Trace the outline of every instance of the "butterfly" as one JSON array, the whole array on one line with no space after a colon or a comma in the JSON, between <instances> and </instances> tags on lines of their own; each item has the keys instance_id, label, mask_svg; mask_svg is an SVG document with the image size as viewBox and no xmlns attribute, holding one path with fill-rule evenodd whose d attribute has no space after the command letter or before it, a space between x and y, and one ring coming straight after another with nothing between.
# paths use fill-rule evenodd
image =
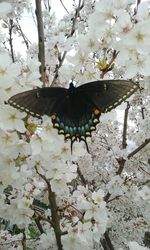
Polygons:
<instances>
[{"instance_id":1,"label":"butterfly","mask_svg":"<svg viewBox=\"0 0 150 250\"><path fill-rule=\"evenodd\" d=\"M92 131L96 130L96 127L99 122L99 120L101 113L105 113L110 111L119 105L136 91L138 88L137 84L130 81L124 80L102 80L98 81L90 82L84 84L77 87L71 82L68 89L59 87L47 87L39 88L23 92L15 95L11 97L8 101L10 105L35 117L40 118L44 115L50 116L54 128L58 129L58 134L64 134L65 139L71 139L71 152L74 141L84 141L86 145L87 151L89 152L87 141L86 142L87 137L91 137Z\"/></svg>"}]
</instances>

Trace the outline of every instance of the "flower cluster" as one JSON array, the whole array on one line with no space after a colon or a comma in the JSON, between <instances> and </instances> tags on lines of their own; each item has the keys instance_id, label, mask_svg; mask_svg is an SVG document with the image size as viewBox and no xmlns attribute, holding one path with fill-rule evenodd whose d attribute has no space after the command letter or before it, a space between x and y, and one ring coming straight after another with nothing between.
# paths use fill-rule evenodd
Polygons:
<instances>
[{"instance_id":1,"label":"flower cluster","mask_svg":"<svg viewBox=\"0 0 150 250\"><path fill-rule=\"evenodd\" d=\"M149 121L150 115L149 110L150 70L150 39L149 28L150 22L149 1L138 3L137 7L134 0L124 0L74 1L73 8L63 19L57 22L55 16L50 11L49 1L43 1L44 38L46 57L45 80L47 85L54 83L64 86L73 78L78 84L99 79L112 79L131 78L139 83L140 91L130 98L127 104L120 105L118 109L101 116L101 121L89 142L90 154L87 153L82 143L76 143L71 155L70 142L64 140L64 136L58 134L48 116L43 116L42 120L34 118L9 106L7 102L8 98L17 93L42 86L40 79L38 53L38 45L32 44L28 49L26 58L18 57L13 50L13 43L12 34L16 33L16 23L25 11L32 13L32 4L29 0L19 1L14 0L0 3L0 17L1 21L0 42L0 144L0 249L16 249L21 250L27 248L40 250L57 249L71 250L84 249L89 250L93 249L98 250L105 249L106 242L112 245L114 249L127 250L141 249L146 250L149 246L149 239L144 240L145 235L149 235L149 226L150 222L149 213L150 194L149 185ZM24 34L18 33L22 35L23 40L27 42Z\"/></svg>"}]
</instances>

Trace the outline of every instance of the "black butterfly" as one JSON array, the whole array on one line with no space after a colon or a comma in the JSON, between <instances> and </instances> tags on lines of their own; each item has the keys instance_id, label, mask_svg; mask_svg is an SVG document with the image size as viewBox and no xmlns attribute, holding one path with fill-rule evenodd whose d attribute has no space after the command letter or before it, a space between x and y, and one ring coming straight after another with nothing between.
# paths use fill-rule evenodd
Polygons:
<instances>
[{"instance_id":1,"label":"black butterfly","mask_svg":"<svg viewBox=\"0 0 150 250\"><path fill-rule=\"evenodd\" d=\"M96 126L99 122L99 118L101 114L109 111L116 107L120 104L130 96L137 90L138 86L134 83L130 81L122 80L104 80L100 81L96 81L87 83L76 88L71 82L68 89L64 88L56 87L48 87L40 88L20 93L15 95L8 100L8 103L16 108L21 110L35 117L41 118L44 115L50 116L54 127L58 129L58 134L64 134L65 139L71 139L71 150L74 142L78 140L81 141L81 140L85 142L88 152L88 146L86 140L87 137L91 137L91 132L96 130Z\"/></svg>"}]
</instances>

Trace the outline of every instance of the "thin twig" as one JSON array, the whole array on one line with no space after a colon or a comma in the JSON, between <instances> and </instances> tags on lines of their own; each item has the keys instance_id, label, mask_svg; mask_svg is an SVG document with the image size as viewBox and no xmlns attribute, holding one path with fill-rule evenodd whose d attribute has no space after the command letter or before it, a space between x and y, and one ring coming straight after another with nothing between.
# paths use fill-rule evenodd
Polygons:
<instances>
[{"instance_id":1,"label":"thin twig","mask_svg":"<svg viewBox=\"0 0 150 250\"><path fill-rule=\"evenodd\" d=\"M109 192L105 195L104 200L105 202L109 202L108 201L111 195Z\"/></svg>"},{"instance_id":2,"label":"thin twig","mask_svg":"<svg viewBox=\"0 0 150 250\"><path fill-rule=\"evenodd\" d=\"M129 102L127 102L127 106L125 110L124 118L123 133L122 139L123 137L122 142L122 147L124 150L127 146L126 140L127 138L126 139L127 135L127 124L128 114L130 107Z\"/></svg>"},{"instance_id":3,"label":"thin twig","mask_svg":"<svg viewBox=\"0 0 150 250\"><path fill-rule=\"evenodd\" d=\"M38 216L36 219L35 217L35 222L39 231L41 234L44 233L43 227L42 226L40 222L40 218Z\"/></svg>"},{"instance_id":4,"label":"thin twig","mask_svg":"<svg viewBox=\"0 0 150 250\"><path fill-rule=\"evenodd\" d=\"M43 215L37 212L35 212L36 217L40 220L46 221L47 222L53 227L54 227L53 222L47 217L46 217Z\"/></svg>"},{"instance_id":5,"label":"thin twig","mask_svg":"<svg viewBox=\"0 0 150 250\"><path fill-rule=\"evenodd\" d=\"M144 111L145 109L146 108L142 107L141 108L142 119L145 119Z\"/></svg>"},{"instance_id":6,"label":"thin twig","mask_svg":"<svg viewBox=\"0 0 150 250\"><path fill-rule=\"evenodd\" d=\"M79 16L79 14L81 10L84 6L84 0L83 1L81 4L81 0L79 0L78 7L76 9L74 18L73 18L71 30L68 36L66 37L68 38L72 37L76 29L75 28L77 20ZM59 63L56 66L54 73L55 73L52 81L51 86L54 86L57 78L58 78L59 74L58 75L59 69L62 65L66 56L67 52L68 51L64 51L63 54L59 60L58 59Z\"/></svg>"},{"instance_id":7,"label":"thin twig","mask_svg":"<svg viewBox=\"0 0 150 250\"><path fill-rule=\"evenodd\" d=\"M115 250L113 246L110 238L109 235L108 231L107 230L104 234L104 238L102 240L101 238L101 243L103 247L104 250Z\"/></svg>"},{"instance_id":8,"label":"thin twig","mask_svg":"<svg viewBox=\"0 0 150 250\"><path fill-rule=\"evenodd\" d=\"M106 66L104 70L103 68L101 75L99 76L103 79L105 75L107 72L112 70L112 65L114 61L119 53L119 50L117 53L116 50L114 50L112 56L111 60L110 61Z\"/></svg>"},{"instance_id":9,"label":"thin twig","mask_svg":"<svg viewBox=\"0 0 150 250\"><path fill-rule=\"evenodd\" d=\"M48 10L49 13L51 9L51 6L49 0L46 2L44 0L44 6L46 10Z\"/></svg>"},{"instance_id":10,"label":"thin twig","mask_svg":"<svg viewBox=\"0 0 150 250\"><path fill-rule=\"evenodd\" d=\"M67 13L69 14L69 12L65 6L62 0L60 0L60 2Z\"/></svg>"},{"instance_id":11,"label":"thin twig","mask_svg":"<svg viewBox=\"0 0 150 250\"><path fill-rule=\"evenodd\" d=\"M116 173L116 175L121 175L122 172L124 168L126 160L122 157L117 159L116 159L119 165L119 167Z\"/></svg>"},{"instance_id":12,"label":"thin twig","mask_svg":"<svg viewBox=\"0 0 150 250\"><path fill-rule=\"evenodd\" d=\"M117 196L107 201L107 203L112 202L114 200L118 200L121 196L122 195L117 195Z\"/></svg>"},{"instance_id":13,"label":"thin twig","mask_svg":"<svg viewBox=\"0 0 150 250\"><path fill-rule=\"evenodd\" d=\"M148 175L150 175L150 172L148 172L144 169L142 168L144 167L139 167L140 169Z\"/></svg>"},{"instance_id":14,"label":"thin twig","mask_svg":"<svg viewBox=\"0 0 150 250\"><path fill-rule=\"evenodd\" d=\"M79 16L79 14L81 10L84 6L84 0L81 5L81 0L79 0L78 7L76 8L75 15L72 21L72 26L71 31L69 35L66 37L68 38L72 36L73 36L74 32L75 32L76 28L75 28L77 20Z\"/></svg>"},{"instance_id":15,"label":"thin twig","mask_svg":"<svg viewBox=\"0 0 150 250\"><path fill-rule=\"evenodd\" d=\"M60 60L59 59L59 64L57 64L55 70L55 74L52 81L51 86L52 88L55 84L55 82L58 77L59 73L58 75L59 69L62 65L64 61L65 57L67 53L67 51L64 51L62 56Z\"/></svg>"},{"instance_id":16,"label":"thin twig","mask_svg":"<svg viewBox=\"0 0 150 250\"><path fill-rule=\"evenodd\" d=\"M87 183L81 171L80 170L79 165L77 168L77 172L80 178L83 185L86 186Z\"/></svg>"},{"instance_id":17,"label":"thin twig","mask_svg":"<svg viewBox=\"0 0 150 250\"><path fill-rule=\"evenodd\" d=\"M124 150L127 146L126 140L127 138L126 139L127 135L127 124L128 114L130 107L129 102L127 102L127 106L125 110L124 119L123 131L122 142L122 147ZM116 159L119 165L119 167L116 173L116 175L121 175L122 172L124 168L126 160L125 159L121 157L122 158Z\"/></svg>"},{"instance_id":18,"label":"thin twig","mask_svg":"<svg viewBox=\"0 0 150 250\"><path fill-rule=\"evenodd\" d=\"M36 171L41 178L46 182L48 191L48 196L49 206L51 210L52 223L55 234L57 244L58 248L58 250L63 250L62 244L61 241L61 234L60 223L60 219L58 213L58 208L57 206L55 193L53 192L52 191L50 183L45 176L39 173L36 167Z\"/></svg>"},{"instance_id":19,"label":"thin twig","mask_svg":"<svg viewBox=\"0 0 150 250\"><path fill-rule=\"evenodd\" d=\"M45 80L45 52L44 35L44 31L43 20L42 11L41 0L35 0L36 5L36 9L35 11L37 20L38 34L38 39L39 51L38 56L39 60L41 63L40 69L41 77L42 78L40 78L43 83L44 86Z\"/></svg>"},{"instance_id":20,"label":"thin twig","mask_svg":"<svg viewBox=\"0 0 150 250\"><path fill-rule=\"evenodd\" d=\"M28 50L29 48L29 42L31 44L30 40L27 38L23 32L23 31L19 23L18 19L16 19L17 24L17 28L20 33L27 48Z\"/></svg>"},{"instance_id":21,"label":"thin twig","mask_svg":"<svg viewBox=\"0 0 150 250\"><path fill-rule=\"evenodd\" d=\"M24 230L22 233L23 234L22 243L23 250L26 250L26 235Z\"/></svg>"},{"instance_id":22,"label":"thin twig","mask_svg":"<svg viewBox=\"0 0 150 250\"><path fill-rule=\"evenodd\" d=\"M13 21L11 18L9 21L10 28L9 26L9 41L11 53L12 60L13 64L15 62L15 58L14 53L12 40L13 40L12 36L13 28L14 28Z\"/></svg>"},{"instance_id":23,"label":"thin twig","mask_svg":"<svg viewBox=\"0 0 150 250\"><path fill-rule=\"evenodd\" d=\"M138 11L138 7L141 2L141 0L137 0L136 5L136 7L134 9L134 15L136 15ZM137 22L137 21L136 20L136 22Z\"/></svg>"},{"instance_id":24,"label":"thin twig","mask_svg":"<svg viewBox=\"0 0 150 250\"><path fill-rule=\"evenodd\" d=\"M138 147L129 154L127 158L129 159L137 153L148 144L150 143L150 138L147 139Z\"/></svg>"},{"instance_id":25,"label":"thin twig","mask_svg":"<svg viewBox=\"0 0 150 250\"><path fill-rule=\"evenodd\" d=\"M148 139L146 139L144 143L143 143L129 154L127 157L129 159L137 153L149 143L150 143L150 138ZM122 171L123 171L126 160L125 159L121 157L122 158L116 159L119 165L119 168L116 173L117 175L121 175Z\"/></svg>"}]
</instances>

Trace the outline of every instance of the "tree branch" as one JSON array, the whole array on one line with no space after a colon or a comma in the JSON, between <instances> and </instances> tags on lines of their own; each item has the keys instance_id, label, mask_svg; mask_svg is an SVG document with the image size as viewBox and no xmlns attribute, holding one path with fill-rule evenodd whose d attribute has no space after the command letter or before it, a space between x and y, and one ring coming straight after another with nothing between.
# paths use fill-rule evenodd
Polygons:
<instances>
[{"instance_id":1,"label":"tree branch","mask_svg":"<svg viewBox=\"0 0 150 250\"><path fill-rule=\"evenodd\" d=\"M109 199L111 195L108 191L104 198L104 201L107 202L108 202Z\"/></svg>"},{"instance_id":2,"label":"tree branch","mask_svg":"<svg viewBox=\"0 0 150 250\"><path fill-rule=\"evenodd\" d=\"M61 240L61 234L60 223L60 219L58 213L58 209L56 201L56 197L54 192L52 192L50 183L46 178L46 177L38 172L37 167L36 169L35 167L36 171L41 178L46 182L48 190L48 197L49 203L49 207L51 210L52 224L54 231L55 235L58 248L58 250L63 250Z\"/></svg>"},{"instance_id":3,"label":"tree branch","mask_svg":"<svg viewBox=\"0 0 150 250\"><path fill-rule=\"evenodd\" d=\"M121 175L122 171L123 171L126 160L122 157L117 159L116 159L119 165L119 167L116 173L116 175Z\"/></svg>"},{"instance_id":4,"label":"tree branch","mask_svg":"<svg viewBox=\"0 0 150 250\"><path fill-rule=\"evenodd\" d=\"M124 150L127 146L126 140L127 138L126 139L127 135L127 124L128 114L130 107L129 102L127 102L127 106L125 110L124 117L123 133L122 140L122 147ZM124 168L126 160L125 159L121 157L122 158L116 159L119 165L119 167L116 173L116 175L121 175L122 172Z\"/></svg>"},{"instance_id":5,"label":"tree branch","mask_svg":"<svg viewBox=\"0 0 150 250\"><path fill-rule=\"evenodd\" d=\"M81 171L80 170L79 165L77 168L77 172L80 178L83 185L86 186L87 183Z\"/></svg>"},{"instance_id":6,"label":"tree branch","mask_svg":"<svg viewBox=\"0 0 150 250\"><path fill-rule=\"evenodd\" d=\"M49 13L51 9L51 5L49 0L47 0L47 2L44 1L44 5L46 10L48 10Z\"/></svg>"},{"instance_id":7,"label":"tree branch","mask_svg":"<svg viewBox=\"0 0 150 250\"><path fill-rule=\"evenodd\" d=\"M124 118L123 133L122 147L124 150L127 146L126 140L127 138L126 139L127 133L127 126L128 112L130 108L129 102L127 102L127 106L125 110Z\"/></svg>"},{"instance_id":8,"label":"tree branch","mask_svg":"<svg viewBox=\"0 0 150 250\"><path fill-rule=\"evenodd\" d=\"M138 147L130 153L127 157L129 159L137 153L143 148L150 143L150 138L147 139ZM123 171L126 160L123 158L118 158L120 159L116 159L119 165L119 167L116 173L116 175L121 175L122 171ZM107 202L109 202L109 199L111 195L109 192L105 195L104 200Z\"/></svg>"},{"instance_id":9,"label":"tree branch","mask_svg":"<svg viewBox=\"0 0 150 250\"><path fill-rule=\"evenodd\" d=\"M108 231L107 230L104 234L104 238L102 240L101 238L101 243L103 247L104 250L115 250L111 242Z\"/></svg>"},{"instance_id":10,"label":"tree branch","mask_svg":"<svg viewBox=\"0 0 150 250\"><path fill-rule=\"evenodd\" d=\"M110 61L102 71L101 69L102 72L100 76L102 78L102 80L107 72L112 70L112 65L114 61L119 53L119 50L117 53L116 50L114 50L112 56L112 57Z\"/></svg>"},{"instance_id":11,"label":"tree branch","mask_svg":"<svg viewBox=\"0 0 150 250\"><path fill-rule=\"evenodd\" d=\"M35 11L37 20L38 36L38 41L39 51L38 56L40 63L41 61L40 70L41 78L40 78L43 83L44 86L45 80L45 53L44 36L44 28L43 24L42 11L41 0L35 0L36 5L36 9Z\"/></svg>"},{"instance_id":12,"label":"tree branch","mask_svg":"<svg viewBox=\"0 0 150 250\"><path fill-rule=\"evenodd\" d=\"M76 9L75 13L75 17L74 17L72 22L73 22L70 34L67 36L67 38L71 37L74 33L75 32L75 28L77 20L79 16L79 14L81 10L84 6L84 0L83 1L81 4L81 0L79 0L78 7Z\"/></svg>"},{"instance_id":13,"label":"tree branch","mask_svg":"<svg viewBox=\"0 0 150 250\"><path fill-rule=\"evenodd\" d=\"M42 226L40 222L40 218L38 217L34 219L38 229L41 234L44 233L43 227Z\"/></svg>"},{"instance_id":14,"label":"tree branch","mask_svg":"<svg viewBox=\"0 0 150 250\"><path fill-rule=\"evenodd\" d=\"M18 19L16 19L18 32L20 33L22 37L27 49L29 49L29 42L31 45L31 43L28 38L27 38L23 32L23 31L19 23Z\"/></svg>"},{"instance_id":15,"label":"tree branch","mask_svg":"<svg viewBox=\"0 0 150 250\"><path fill-rule=\"evenodd\" d=\"M69 12L65 6L62 0L60 0L60 2L67 13L69 14Z\"/></svg>"},{"instance_id":16,"label":"tree branch","mask_svg":"<svg viewBox=\"0 0 150 250\"><path fill-rule=\"evenodd\" d=\"M24 230L22 233L23 234L22 243L23 250L26 250L26 235Z\"/></svg>"},{"instance_id":17,"label":"tree branch","mask_svg":"<svg viewBox=\"0 0 150 250\"><path fill-rule=\"evenodd\" d=\"M67 51L64 51L62 56L60 60L59 59L59 64L57 64L55 70L55 74L51 84L51 88L52 87L55 85L56 78L57 80L59 73L58 75L59 69L62 65L64 60L67 53Z\"/></svg>"},{"instance_id":18,"label":"tree branch","mask_svg":"<svg viewBox=\"0 0 150 250\"><path fill-rule=\"evenodd\" d=\"M75 31L75 27L77 20L78 16L79 18L79 14L80 10L84 7L84 0L83 1L81 4L81 0L79 0L78 7L76 8L75 15L72 22L72 27L70 33L67 37L67 38L72 37ZM59 69L62 65L66 56L67 52L68 51L64 51L61 57L61 58L58 59L59 63L57 64L54 73L55 71L55 74L52 81L51 86L54 86L55 84L56 78L57 80L59 73L58 75Z\"/></svg>"},{"instance_id":19,"label":"tree branch","mask_svg":"<svg viewBox=\"0 0 150 250\"><path fill-rule=\"evenodd\" d=\"M13 21L11 18L9 21L9 41L11 53L12 60L13 64L15 62L15 58L14 53L12 40L13 40L12 36L13 26L14 28Z\"/></svg>"},{"instance_id":20,"label":"tree branch","mask_svg":"<svg viewBox=\"0 0 150 250\"><path fill-rule=\"evenodd\" d=\"M139 147L138 147L129 154L127 158L129 159L137 153L148 144L150 143L150 138L146 139L145 140Z\"/></svg>"}]
</instances>

